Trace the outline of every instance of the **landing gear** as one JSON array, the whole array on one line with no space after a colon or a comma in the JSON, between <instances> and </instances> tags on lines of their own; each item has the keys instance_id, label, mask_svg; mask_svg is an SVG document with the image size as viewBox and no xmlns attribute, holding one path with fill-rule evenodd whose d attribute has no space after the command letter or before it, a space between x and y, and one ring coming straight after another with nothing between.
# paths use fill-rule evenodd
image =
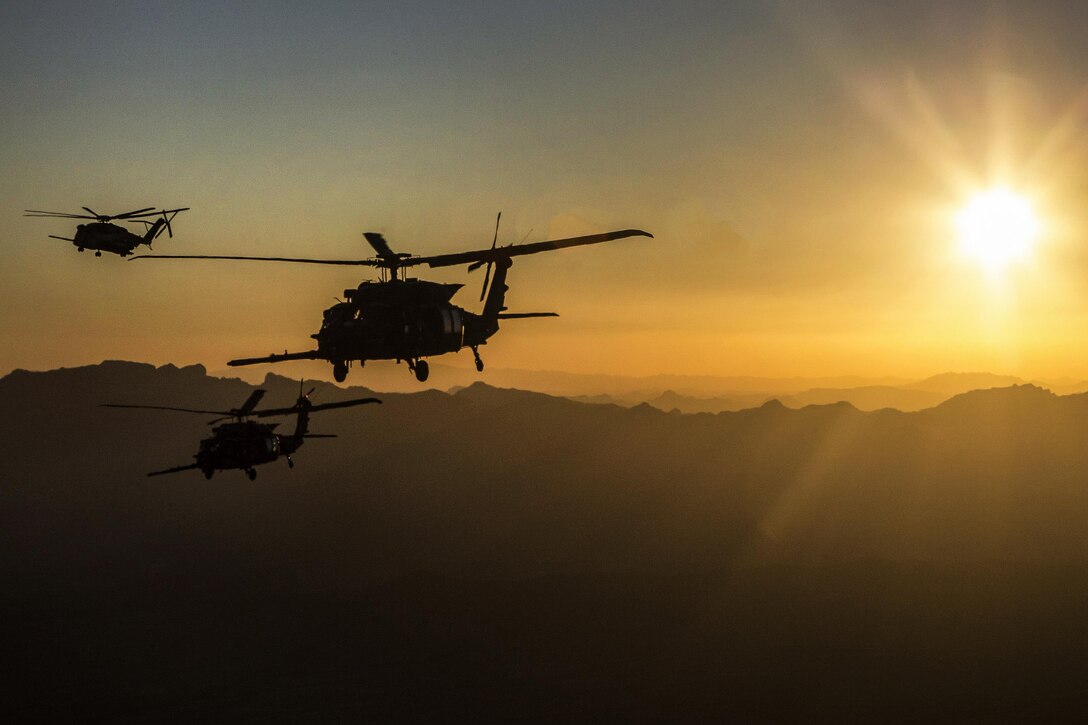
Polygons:
<instances>
[{"instance_id":1,"label":"landing gear","mask_svg":"<svg viewBox=\"0 0 1088 725\"><path fill-rule=\"evenodd\" d=\"M102 256L101 251L96 251L95 254L96 257L100 257Z\"/></svg>"},{"instance_id":2,"label":"landing gear","mask_svg":"<svg viewBox=\"0 0 1088 725\"><path fill-rule=\"evenodd\" d=\"M348 366L346 362L342 361L338 361L333 363L333 375L336 382L341 383L345 381L348 373Z\"/></svg>"},{"instance_id":3,"label":"landing gear","mask_svg":"<svg viewBox=\"0 0 1088 725\"><path fill-rule=\"evenodd\" d=\"M248 478L252 481L256 479L257 473L255 469L251 468L246 469L246 474Z\"/></svg>"},{"instance_id":4,"label":"landing gear","mask_svg":"<svg viewBox=\"0 0 1088 725\"><path fill-rule=\"evenodd\" d=\"M82 252L84 251L84 247L78 247L77 250L78 252Z\"/></svg>"},{"instance_id":5,"label":"landing gear","mask_svg":"<svg viewBox=\"0 0 1088 725\"><path fill-rule=\"evenodd\" d=\"M408 359L407 361L409 369L420 383L425 382L429 376L429 364L424 360L416 360Z\"/></svg>"},{"instance_id":6,"label":"landing gear","mask_svg":"<svg viewBox=\"0 0 1088 725\"><path fill-rule=\"evenodd\" d=\"M287 463L290 469L294 467L293 459L289 456L286 456Z\"/></svg>"},{"instance_id":7,"label":"landing gear","mask_svg":"<svg viewBox=\"0 0 1088 725\"><path fill-rule=\"evenodd\" d=\"M210 480L212 478L213 474L213 470L211 469L205 469L204 468L203 473L206 479Z\"/></svg>"},{"instance_id":8,"label":"landing gear","mask_svg":"<svg viewBox=\"0 0 1088 725\"><path fill-rule=\"evenodd\" d=\"M481 358L478 352L478 349L475 345L471 347L474 356L475 364L476 368L478 372L482 372L484 369L484 363Z\"/></svg>"}]
</instances>

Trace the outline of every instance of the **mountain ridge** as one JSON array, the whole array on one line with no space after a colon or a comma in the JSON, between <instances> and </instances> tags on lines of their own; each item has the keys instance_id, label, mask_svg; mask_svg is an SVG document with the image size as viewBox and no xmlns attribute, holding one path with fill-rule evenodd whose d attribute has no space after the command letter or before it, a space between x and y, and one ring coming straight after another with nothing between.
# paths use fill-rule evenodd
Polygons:
<instances>
[{"instance_id":1,"label":"mountain ridge","mask_svg":"<svg viewBox=\"0 0 1088 725\"><path fill-rule=\"evenodd\" d=\"M456 392L378 393L384 405L325 411L314 426L339 437L308 442L291 468L278 462L260 467L259 477L144 474L189 460L208 430L206 416L98 407L111 401L221 408L240 404L254 386L208 375L200 368L112 363L78 370L14 374L0 379L0 435L7 445L0 462L0 634L20 663L19 685L0 708L13 721L64 721L92 712L120 721L156 721L186 715L342 721L455 719L571 721L881 720L891 713L913 720L1030 718L1079 722L1081 685L1088 672L1088 640L1081 623L1088 587L1088 493L1081 474L1088 469L1088 395L1060 396L1029 385L973 391L921 412L861 411L844 402L790 409L775 398L739 412L687 414L571 401L563 397L478 384ZM269 404L291 403L299 381L266 374ZM358 389L318 383L315 397L328 401L360 395Z\"/></svg>"},{"instance_id":2,"label":"mountain ridge","mask_svg":"<svg viewBox=\"0 0 1088 725\"><path fill-rule=\"evenodd\" d=\"M863 412L891 408L908 412L938 407L966 393L993 388L1030 387L1039 390L1050 390L1038 384L1026 382L1019 378L983 373L943 373L903 387L869 386L847 389L811 388L794 395L757 394L738 398L691 398L673 390L666 390L653 399L639 402L665 412L676 409L683 413L700 412L719 413L759 408L774 399L790 410L814 405L827 405L844 402ZM69 383L77 382L96 372L124 373L135 378L131 383L138 385L158 374L171 376L180 381L207 378L241 389L260 387L280 389L298 381L269 371L258 386L235 377L223 377L211 374L202 363L180 366L169 363L158 366L148 363L119 360L106 360L97 364L66 367L43 371L33 371L17 368L0 378L0 386L9 386L38 376L52 374ZM922 408L911 406L903 408L887 405L876 407L859 405L845 393L911 389L924 394L936 396L933 403ZM571 396L515 387L501 387L482 379L465 386L454 386L447 392L453 396L468 392L474 396L484 389L509 390L565 399L584 404L610 404L629 408L635 405L626 405L606 394L595 396ZM386 393L361 385L342 386L327 381L307 379L307 384L321 391L349 391L370 395L404 395L433 389L425 388L418 391ZM706 404L704 409L685 409L676 404L692 401ZM742 400L745 407L721 407L715 403L723 400L735 404ZM933 387L960 391L951 394L923 387L934 381ZM964 385L975 383L983 387L962 390ZM1069 397L1080 393L1053 394L1060 397ZM1008 385L990 385L995 382L1008 382Z\"/></svg>"}]
</instances>

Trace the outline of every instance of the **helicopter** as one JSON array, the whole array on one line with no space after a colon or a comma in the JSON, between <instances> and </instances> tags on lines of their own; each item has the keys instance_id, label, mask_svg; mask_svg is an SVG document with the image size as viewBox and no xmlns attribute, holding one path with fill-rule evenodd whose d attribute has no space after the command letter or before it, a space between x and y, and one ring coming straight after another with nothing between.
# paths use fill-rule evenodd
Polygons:
<instances>
[{"instance_id":1,"label":"helicopter","mask_svg":"<svg viewBox=\"0 0 1088 725\"><path fill-rule=\"evenodd\" d=\"M382 402L375 398L365 398L315 405L308 400L313 388L304 395L300 381L300 396L292 407L254 410L267 391L256 389L240 407L225 411L204 410L152 405L119 404L107 403L101 407L152 409L216 415L222 416L209 422L211 426L224 420L231 421L212 428L212 436L201 441L193 463L148 473L148 477L197 469L202 471L206 479L211 479L216 470L242 469L250 480L255 480L257 473L254 467L284 456L290 468L294 467L292 456L308 438L333 438L334 434L313 434L308 432L309 416L316 411ZM298 414L294 432L290 434L279 434L272 432L279 424L263 424L248 419Z\"/></svg>"},{"instance_id":2,"label":"helicopter","mask_svg":"<svg viewBox=\"0 0 1088 725\"><path fill-rule=\"evenodd\" d=\"M458 351L467 346L472 351L477 372L485 368L478 348L497 332L501 320L559 316L553 312L508 313L505 306L506 280L513 257L637 236L653 237L647 231L629 229L563 239L496 247L501 211L496 220L495 234L490 249L426 256L394 252L381 233L367 232L363 235L377 255L371 259L349 260L213 255L141 255L132 259L212 259L271 261L313 264L370 266L379 269L379 281L364 280L356 289L344 289L344 298L324 311L320 330L310 336L318 342L315 350L230 360L227 365L238 366L306 359L326 360L332 364L334 380L344 382L353 361L386 360L404 361L419 382L427 381L430 366L424 358ZM430 281L407 277L406 269L423 263L433 268L467 264L470 272L487 265L480 299L484 304L481 313L472 313L452 303L450 298L465 285Z\"/></svg>"},{"instance_id":3,"label":"helicopter","mask_svg":"<svg viewBox=\"0 0 1088 725\"><path fill-rule=\"evenodd\" d=\"M100 214L87 207L81 207L87 214L25 210L24 216L73 219L94 219L93 223L77 225L74 238L47 235L51 238L72 242L79 252L89 249L95 250L95 257L101 257L103 250L123 257L133 253L138 246L145 244L150 248L151 244L165 229L172 239L171 220L179 213L190 208L164 209L156 210L154 206L114 215ZM116 224L110 224L112 220L142 223L146 225L146 230L142 236ZM147 217L159 217L153 221L148 221Z\"/></svg>"}]
</instances>

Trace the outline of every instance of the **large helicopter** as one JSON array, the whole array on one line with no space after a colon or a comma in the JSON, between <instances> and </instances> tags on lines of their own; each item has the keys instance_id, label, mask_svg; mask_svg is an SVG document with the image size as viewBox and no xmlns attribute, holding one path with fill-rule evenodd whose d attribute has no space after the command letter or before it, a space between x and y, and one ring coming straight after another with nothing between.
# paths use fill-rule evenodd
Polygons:
<instances>
[{"instance_id":1,"label":"large helicopter","mask_svg":"<svg viewBox=\"0 0 1088 725\"><path fill-rule=\"evenodd\" d=\"M260 410L254 409L267 391L256 389L240 407L226 411L215 411L151 405L106 404L102 407L153 409L223 416L209 422L211 426L224 420L231 420L213 428L211 437L201 441L193 463L146 474L154 476L196 469L201 470L207 479L211 479L215 470L242 469L252 481L257 475L254 466L276 460L282 455L286 458L289 468L294 466L292 455L308 438L329 438L337 436L329 434L312 434L308 432L309 415L316 411L382 402L375 398L366 398L316 405L310 403L309 396L313 389L303 395L300 382L300 396L292 407ZM297 414L295 431L290 434L273 433L278 424L263 424L248 419Z\"/></svg>"},{"instance_id":2,"label":"large helicopter","mask_svg":"<svg viewBox=\"0 0 1088 725\"><path fill-rule=\"evenodd\" d=\"M471 348L478 372L485 367L478 348L499 330L499 322L506 319L559 316L553 312L507 313L505 305L506 279L513 257L637 236L653 237L646 231L631 229L557 240L497 247L499 213L491 249L427 256L393 252L381 233L367 232L363 235L378 256L360 260L331 260L298 258L209 255L143 255L133 259L215 259L272 261L314 264L372 266L381 272L379 281L363 281L357 288L344 290L344 300L325 310L320 331L310 336L317 341L317 350L269 355L265 357L234 359L227 364L233 366L307 359L325 360L332 363L335 381L344 382L351 363L387 359L405 362L420 383L428 380L429 366L424 358ZM433 268L467 264L469 272L487 265L480 298L484 303L482 312L475 314L453 304L451 298L463 285L422 280L406 276L406 268L423 264Z\"/></svg>"},{"instance_id":3,"label":"large helicopter","mask_svg":"<svg viewBox=\"0 0 1088 725\"><path fill-rule=\"evenodd\" d=\"M47 235L51 238L69 241L81 252L87 249L95 250L95 257L101 257L103 250L123 257L133 253L138 246L145 244L150 248L151 244L165 229L172 239L171 222L176 214L189 208L165 209L156 210L150 207L114 215L100 214L87 207L82 207L86 214L25 210L24 216L73 219L93 219L93 223L77 225L74 238ZM114 220L144 224L147 228L141 236L121 226L109 222ZM149 222L147 217L160 217Z\"/></svg>"}]
</instances>

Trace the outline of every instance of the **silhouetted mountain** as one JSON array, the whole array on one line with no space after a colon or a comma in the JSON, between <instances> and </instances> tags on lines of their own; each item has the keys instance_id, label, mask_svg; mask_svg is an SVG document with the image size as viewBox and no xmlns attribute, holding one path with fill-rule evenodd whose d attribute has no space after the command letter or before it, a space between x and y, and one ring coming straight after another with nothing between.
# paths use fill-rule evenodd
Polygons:
<instances>
[{"instance_id":1,"label":"silhouetted mountain","mask_svg":"<svg viewBox=\"0 0 1088 725\"><path fill-rule=\"evenodd\" d=\"M1012 376L981 372L977 373L954 373L950 372L932 376L911 384L903 386L912 389L954 395L974 390L1011 386L1026 383L1022 379Z\"/></svg>"},{"instance_id":2,"label":"silhouetted mountain","mask_svg":"<svg viewBox=\"0 0 1088 725\"><path fill-rule=\"evenodd\" d=\"M664 411L678 410L684 413L737 411L758 406L772 398L780 399L790 408L846 402L868 412L885 408L914 411L934 406L955 395L973 390L1022 384L1027 381L1012 376L983 373L944 373L913 382L896 378L865 378L857 376L818 378L780 378L659 375L642 377L578 374L561 372L490 368L483 375L472 369L432 362L428 387L454 392L481 381L497 387L532 390L566 397L581 402L629 407L647 403ZM424 389L402 365L377 362L354 374L355 383L378 391L417 392ZM1059 394L1072 394L1088 391L1088 382L1059 384L1035 382ZM314 363L312 370L320 379L329 379L331 367ZM245 369L224 369L217 374L229 376L259 374Z\"/></svg>"},{"instance_id":3,"label":"silhouetted mountain","mask_svg":"<svg viewBox=\"0 0 1088 725\"><path fill-rule=\"evenodd\" d=\"M0 538L2 633L20 667L7 707L26 719L610 720L1070 719L1084 712L1079 689L1088 670L1088 638L1081 625L1087 591L1088 489L1084 488L1088 396L1061 397L1029 385L969 392L922 412L863 412L846 403L790 409L774 399L757 408L714 415L672 415L646 405L626 409L477 384L449 393L381 394L385 405L323 412L311 428L339 438L307 442L290 471L282 461L261 467L256 482L226 473L207 481L196 472L149 479L143 473L189 460L207 429L205 415L98 408L105 401L218 409L239 405L253 388L240 381L208 377L202 369L112 362L84 368L8 375L1 380ZM268 375L265 403L289 405L298 394L298 381ZM314 401L329 402L369 393L320 383Z\"/></svg>"},{"instance_id":4,"label":"silhouetted mountain","mask_svg":"<svg viewBox=\"0 0 1088 725\"><path fill-rule=\"evenodd\" d=\"M766 393L746 394L738 394L708 398L701 398L684 395L672 390L668 390L645 402L663 411L679 410L684 413L715 413L729 411L737 411L749 408L758 407L775 396Z\"/></svg>"},{"instance_id":5,"label":"silhouetted mountain","mask_svg":"<svg viewBox=\"0 0 1088 725\"><path fill-rule=\"evenodd\" d=\"M815 388L788 395L773 395L768 393L696 398L669 391L648 401L650 405L666 411L675 409L687 413L738 411L757 406L772 398L780 400L786 407L799 408L811 405L827 405L844 401L859 409L868 411L889 408L907 411L913 411L935 406L949 397L945 394L919 390L886 386L863 386L854 388L837 389L831 388Z\"/></svg>"},{"instance_id":6,"label":"silhouetted mountain","mask_svg":"<svg viewBox=\"0 0 1088 725\"><path fill-rule=\"evenodd\" d=\"M784 402L791 407L802 407L808 405L821 405L839 402L847 402L861 410L870 411L891 408L904 411L915 411L934 406L947 399L947 395L924 390L886 386L865 386L849 389L834 389L818 388L804 391L788 397Z\"/></svg>"},{"instance_id":7,"label":"silhouetted mountain","mask_svg":"<svg viewBox=\"0 0 1088 725\"><path fill-rule=\"evenodd\" d=\"M757 407L767 400L777 398L790 408L846 402L861 410L868 411L890 408L906 411L916 411L935 406L955 395L973 390L1022 384L1023 380L1010 376L1001 376L985 373L945 373L914 383L899 385L860 385L852 387L821 387L797 388L798 382L813 382L799 379L754 379L766 388L759 392L732 393L703 397L666 390L658 394L651 391L630 391L624 394L568 396L581 402L608 403L630 407L643 401L664 411L678 410L684 413L717 413ZM1084 392L1088 385L1064 385L1057 392ZM722 382L737 380L722 378Z\"/></svg>"}]
</instances>

